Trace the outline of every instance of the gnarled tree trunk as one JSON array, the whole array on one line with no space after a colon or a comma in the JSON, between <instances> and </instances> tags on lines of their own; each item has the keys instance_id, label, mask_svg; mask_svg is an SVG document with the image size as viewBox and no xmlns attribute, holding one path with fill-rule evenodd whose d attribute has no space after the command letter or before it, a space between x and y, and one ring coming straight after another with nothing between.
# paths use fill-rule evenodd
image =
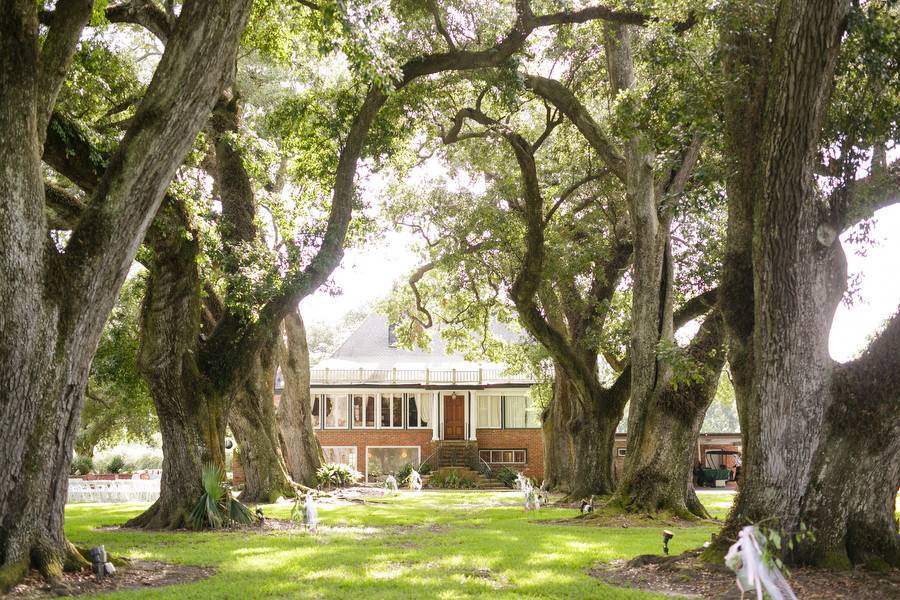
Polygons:
<instances>
[{"instance_id":1,"label":"gnarled tree trunk","mask_svg":"<svg viewBox=\"0 0 900 600\"><path fill-rule=\"evenodd\" d=\"M574 408L575 392L562 369L555 364L555 374L551 401L542 413L542 438L544 453L544 481L547 488L568 494L575 488L575 476L574 472L575 456L574 441L568 427Z\"/></svg>"},{"instance_id":2,"label":"gnarled tree trunk","mask_svg":"<svg viewBox=\"0 0 900 600\"><path fill-rule=\"evenodd\" d=\"M294 481L313 487L317 484L316 472L324 460L321 448L313 428L311 412L309 352L304 324L300 314L296 311L287 315L282 324L283 335L279 335L276 355L284 380L284 389L276 413L276 418L282 453L289 473Z\"/></svg>"},{"instance_id":3,"label":"gnarled tree trunk","mask_svg":"<svg viewBox=\"0 0 900 600\"><path fill-rule=\"evenodd\" d=\"M55 4L52 25L39 31L37 3L6 4L0 13L0 184L0 298L3 304L0 332L0 454L4 472L0 482L0 591L12 586L32 564L52 579L65 568L87 565L65 539L62 527L70 461L91 360L104 324L164 190L189 147L222 84L222 67L234 53L249 10L249 3L215 1L185 2L170 51L165 52L130 127L101 177L93 175L90 203L62 251L48 235L41 161L48 123L80 34L91 13L91 1L61 0Z\"/></svg>"},{"instance_id":4,"label":"gnarled tree trunk","mask_svg":"<svg viewBox=\"0 0 900 600\"><path fill-rule=\"evenodd\" d=\"M834 312L846 286L846 261L837 235L843 225L844 203L827 205L818 194L813 168L836 60L851 3L783 2L775 12L754 13L762 22L728 38L730 69L738 75L726 119L729 149L734 165L729 178L729 246L723 302L729 338L733 366L744 441L743 484L722 537L732 534L743 524L767 519L790 536L806 524L816 535L785 554L785 561L841 566L856 562L900 564L900 534L890 512L898 481L898 432L900 385L897 375L899 318L895 318L861 358L839 366L829 356L828 343ZM740 136L756 124L758 143L749 145ZM743 10L739 3L729 10Z\"/></svg>"},{"instance_id":5,"label":"gnarled tree trunk","mask_svg":"<svg viewBox=\"0 0 900 600\"><path fill-rule=\"evenodd\" d=\"M235 393L229 414L229 422L240 450L239 458L244 474L245 482L239 499L246 503L271 503L280 496L292 496L294 492L282 457L275 417L274 394L275 364L275 345L278 340L274 339L258 355L251 373Z\"/></svg>"},{"instance_id":6,"label":"gnarled tree trunk","mask_svg":"<svg viewBox=\"0 0 900 600\"><path fill-rule=\"evenodd\" d=\"M147 264L149 275L141 315L141 343L138 356L138 366L148 383L157 411L162 441L163 459L160 497L146 512L128 522L129 526L156 528L177 528L185 526L187 513L202 493L201 472L205 463L225 468L224 441L227 408L224 395L216 390L197 368L196 359L201 319L201 283L197 265L198 243L195 237L184 230L180 207L168 200L159 212L146 240L153 253Z\"/></svg>"},{"instance_id":7,"label":"gnarled tree trunk","mask_svg":"<svg viewBox=\"0 0 900 600\"><path fill-rule=\"evenodd\" d=\"M725 357L722 319L717 311L707 317L687 350L689 356L700 368L702 380L692 380L664 390L657 402L654 411L644 416L645 442L636 449L617 488L617 501L629 509L651 512L666 511L683 518L708 517L707 513L694 492L692 467L695 462L698 436L707 409L714 398Z\"/></svg>"}]
</instances>

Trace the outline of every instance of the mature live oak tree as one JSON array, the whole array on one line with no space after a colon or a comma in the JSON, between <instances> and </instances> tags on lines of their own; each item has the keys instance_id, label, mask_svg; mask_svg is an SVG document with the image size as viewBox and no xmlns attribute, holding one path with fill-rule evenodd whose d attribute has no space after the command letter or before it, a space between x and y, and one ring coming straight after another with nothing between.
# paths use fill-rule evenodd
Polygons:
<instances>
[{"instance_id":1,"label":"mature live oak tree","mask_svg":"<svg viewBox=\"0 0 900 600\"><path fill-rule=\"evenodd\" d=\"M554 398L544 414L547 477L551 485L577 493L611 493L614 488L612 469L612 438L629 394L625 380L644 382L631 390L630 449L619 497L630 510L669 510L683 516L706 515L691 488L692 451L706 407L712 399L723 361L721 319L709 318L692 346L684 352L696 370L688 385L674 380L669 358L660 355L660 342L671 342L675 328L708 312L715 301L715 291L705 291L673 314L673 262L669 232L676 207L699 157L699 136L688 128L685 136L653 141L649 127L636 124L641 112L632 109L631 119L623 118L617 129L632 134L619 142L564 83L550 78L525 74L518 76L526 88L571 121L600 162L602 173L590 173L561 195L541 221L524 219L527 226L525 262L509 289L521 321L553 357L557 373ZM571 192L597 179L615 180L623 189L630 222L611 226L627 231L618 248L594 256L593 272L568 271L574 279L566 280L566 262L580 264L574 253L554 238L545 241L554 252L542 251L548 223ZM460 110L445 140L455 142L489 135L508 144L516 155L522 183L513 198L504 198L513 213L524 216L528 202L542 203L540 179L534 156L558 123L551 121L532 144L502 122L487 117L481 110L483 92L473 108ZM608 390L599 381L597 336L622 271L632 260L630 228L642 253L634 265L631 349L624 376ZM611 96L626 96L636 87L629 29L618 23L607 24L605 49ZM484 157L491 180L498 180L496 157ZM462 131L466 119L487 127L483 133ZM592 235L609 236L610 231L590 233L575 243L576 253ZM597 216L577 211L572 216L579 225ZM569 59L582 70L591 68L590 60ZM475 220L471 230L475 236L485 224ZM580 291L577 280L594 282ZM455 253L451 250L440 261L447 262ZM497 250L496 244L487 246L488 252ZM636 367L634 356L643 356ZM470 157L466 164L480 164ZM466 253L455 252L458 260Z\"/></svg>"},{"instance_id":2,"label":"mature live oak tree","mask_svg":"<svg viewBox=\"0 0 900 600\"><path fill-rule=\"evenodd\" d=\"M744 441L743 484L721 539L727 540L745 523L769 520L790 536L806 525L816 534L786 553L787 560L843 567L851 563L900 565L900 537L894 517L894 503L900 478L900 370L900 317L894 316L859 358L840 365L829 357L828 340L836 307L846 289L846 260L838 235L857 218L897 199L897 165L887 165L884 140L896 140L897 126L896 49L897 9L877 1L858 8L850 2L786 2L726 3L719 17L725 51L727 155L731 163L727 185L729 209L728 238L721 299ZM844 124L876 113L873 101L894 103L884 126L861 136ZM846 84L862 72L866 88L881 90L847 106ZM858 158L874 146L869 176L857 180ZM885 54L861 52L868 35ZM842 47L871 59L871 63L841 57Z\"/></svg>"},{"instance_id":3,"label":"mature live oak tree","mask_svg":"<svg viewBox=\"0 0 900 600\"><path fill-rule=\"evenodd\" d=\"M198 494L200 463L205 460L222 463L224 427L234 394L244 393L249 371L263 349L272 343L281 320L295 308L298 301L321 285L340 260L354 196L354 175L373 123L389 97L381 80L374 83L356 108L332 175L333 189L329 220L317 249L303 268L296 268L284 277L275 294L263 300L249 315L244 306L225 300L218 316L209 306L216 322L204 333L201 319L194 317L187 322L195 324L186 328L184 316L205 314L195 260L184 259L197 250L189 235L168 235L161 239L163 245L154 253L145 319L148 328L157 327L160 331L147 337L148 369L159 381L159 392L154 392L163 436L166 467L172 476L164 476L161 497L152 508L132 522L137 525L170 527L182 524L186 507ZM422 55L408 60L388 82L397 93L415 79L449 70L464 70L501 64L526 41L528 34L538 26L581 17L579 13L536 18L523 2L516 22L494 50L474 50L451 48L449 52ZM212 124L223 220L227 225L223 235L232 245L252 239L253 196L230 145L219 141L220 132L234 129L234 99L221 100ZM285 481L282 468L267 477L258 477L255 482ZM280 465L272 456L273 444L269 444L264 465ZM270 496L276 492L262 489L248 495ZM263 423L260 419L244 419L241 424ZM252 384L252 390L267 389L269 385ZM272 426L263 438L271 441Z\"/></svg>"},{"instance_id":4,"label":"mature live oak tree","mask_svg":"<svg viewBox=\"0 0 900 600\"><path fill-rule=\"evenodd\" d=\"M0 339L0 455L5 469L0 485L0 587L6 588L24 574L31 563L52 578L65 567L85 565L84 560L65 539L62 526L68 472L89 366L103 325L164 191L225 81L225 67L234 57L238 40L249 13L249 1L187 1L182 8L168 46L131 123L87 203L85 213L65 243L57 244L49 237L41 159L48 123L82 30L91 15L92 3L84 0L63 0L56 4L44 36L39 27L37 2L5 2L0 13L0 161L4 166L0 181L4 207L0 220L0 297L4 306Z\"/></svg>"}]
</instances>

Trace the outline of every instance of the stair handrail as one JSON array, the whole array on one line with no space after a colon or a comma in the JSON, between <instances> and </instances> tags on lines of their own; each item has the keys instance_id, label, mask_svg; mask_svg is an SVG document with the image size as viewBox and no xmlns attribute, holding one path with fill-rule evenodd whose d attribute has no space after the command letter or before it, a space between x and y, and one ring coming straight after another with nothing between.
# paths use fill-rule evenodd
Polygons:
<instances>
[{"instance_id":1,"label":"stair handrail","mask_svg":"<svg viewBox=\"0 0 900 600\"><path fill-rule=\"evenodd\" d=\"M493 478L493 472L488 463L482 459L476 445L474 454L475 460L474 465L470 461L469 465L474 471L479 472L487 478Z\"/></svg>"},{"instance_id":2,"label":"stair handrail","mask_svg":"<svg viewBox=\"0 0 900 600\"><path fill-rule=\"evenodd\" d=\"M442 445L438 444L436 449L424 460L419 462L421 467L421 464L427 464L431 467L432 471L436 470L440 468L440 462ZM437 455L436 464L431 463L430 460Z\"/></svg>"}]
</instances>

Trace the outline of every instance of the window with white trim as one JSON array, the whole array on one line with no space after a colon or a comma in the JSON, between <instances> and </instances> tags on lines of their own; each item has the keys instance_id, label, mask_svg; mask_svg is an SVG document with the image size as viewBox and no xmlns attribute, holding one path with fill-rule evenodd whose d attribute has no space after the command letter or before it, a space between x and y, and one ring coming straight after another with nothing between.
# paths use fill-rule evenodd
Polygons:
<instances>
[{"instance_id":1,"label":"window with white trim","mask_svg":"<svg viewBox=\"0 0 900 600\"><path fill-rule=\"evenodd\" d=\"M376 447L368 446L366 450L366 473L367 481L382 481L390 474L396 475L404 465L410 464L414 467L418 467L420 463L420 446L406 446Z\"/></svg>"},{"instance_id":2,"label":"window with white trim","mask_svg":"<svg viewBox=\"0 0 900 600\"><path fill-rule=\"evenodd\" d=\"M326 394L324 397L324 425L326 429L345 429L349 426L348 403L349 397L343 394L337 395L332 395Z\"/></svg>"},{"instance_id":3,"label":"window with white trim","mask_svg":"<svg viewBox=\"0 0 900 600\"><path fill-rule=\"evenodd\" d=\"M403 412L404 394L400 393L381 393L380 412L380 428L403 428Z\"/></svg>"},{"instance_id":4,"label":"window with white trim","mask_svg":"<svg viewBox=\"0 0 900 600\"><path fill-rule=\"evenodd\" d=\"M625 457L626 455L626 448L624 447L618 447L617 450L617 456L621 457Z\"/></svg>"},{"instance_id":5,"label":"window with white trim","mask_svg":"<svg viewBox=\"0 0 900 600\"><path fill-rule=\"evenodd\" d=\"M480 395L477 399L478 404L477 425L478 428L501 428L501 412L502 396L496 395Z\"/></svg>"},{"instance_id":6,"label":"window with white trim","mask_svg":"<svg viewBox=\"0 0 900 600\"><path fill-rule=\"evenodd\" d=\"M533 404L532 399L528 396L513 396L507 395L503 397L504 411L504 428L535 428L541 426L538 410Z\"/></svg>"},{"instance_id":7,"label":"window with white trim","mask_svg":"<svg viewBox=\"0 0 900 600\"><path fill-rule=\"evenodd\" d=\"M479 455L482 460L488 463L495 464L522 464L527 463L527 453L525 449L502 449L498 450L493 449L489 450L480 450Z\"/></svg>"},{"instance_id":8,"label":"window with white trim","mask_svg":"<svg viewBox=\"0 0 900 600\"><path fill-rule=\"evenodd\" d=\"M316 394L312 396L311 418L313 423L313 427L317 429L321 429L321 413L320 415L321 397L324 396L320 394Z\"/></svg>"},{"instance_id":9,"label":"window with white trim","mask_svg":"<svg viewBox=\"0 0 900 600\"><path fill-rule=\"evenodd\" d=\"M357 448L354 446L323 446L322 449L324 457L325 463L342 464L357 469Z\"/></svg>"},{"instance_id":10,"label":"window with white trim","mask_svg":"<svg viewBox=\"0 0 900 600\"><path fill-rule=\"evenodd\" d=\"M376 424L377 395L373 394L366 394L362 395L352 395L352 406L353 418L352 425L354 429L365 428L374 428Z\"/></svg>"},{"instance_id":11,"label":"window with white trim","mask_svg":"<svg viewBox=\"0 0 900 600\"><path fill-rule=\"evenodd\" d=\"M407 395L407 423L409 428L428 428L432 426L432 416L433 398L431 393L411 393Z\"/></svg>"}]
</instances>

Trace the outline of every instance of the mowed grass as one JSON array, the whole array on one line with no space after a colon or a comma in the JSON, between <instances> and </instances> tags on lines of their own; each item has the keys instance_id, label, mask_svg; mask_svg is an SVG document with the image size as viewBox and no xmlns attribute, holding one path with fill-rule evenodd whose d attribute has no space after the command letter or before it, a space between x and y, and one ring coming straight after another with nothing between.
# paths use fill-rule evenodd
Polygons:
<instances>
[{"instance_id":1,"label":"mowed grass","mask_svg":"<svg viewBox=\"0 0 900 600\"><path fill-rule=\"evenodd\" d=\"M363 505L320 505L320 532L315 536L300 532L173 532L169 533L97 530L101 526L119 524L144 509L144 504L70 505L65 512L68 538L80 545L105 544L108 551L133 558L215 567L216 575L198 583L113 593L103 598L367 598L582 598L662 600L670 597L607 586L587 573L594 563L661 551L661 528L606 528L564 523L578 514L576 510L545 508L537 515L524 515L519 494L479 492L425 492L418 496L406 493ZM673 554L699 546L717 529L714 523L679 529L670 545ZM701 498L716 516L723 516L734 496L729 494L702 494ZM265 505L266 516L289 519L289 505Z\"/></svg>"}]
</instances>

